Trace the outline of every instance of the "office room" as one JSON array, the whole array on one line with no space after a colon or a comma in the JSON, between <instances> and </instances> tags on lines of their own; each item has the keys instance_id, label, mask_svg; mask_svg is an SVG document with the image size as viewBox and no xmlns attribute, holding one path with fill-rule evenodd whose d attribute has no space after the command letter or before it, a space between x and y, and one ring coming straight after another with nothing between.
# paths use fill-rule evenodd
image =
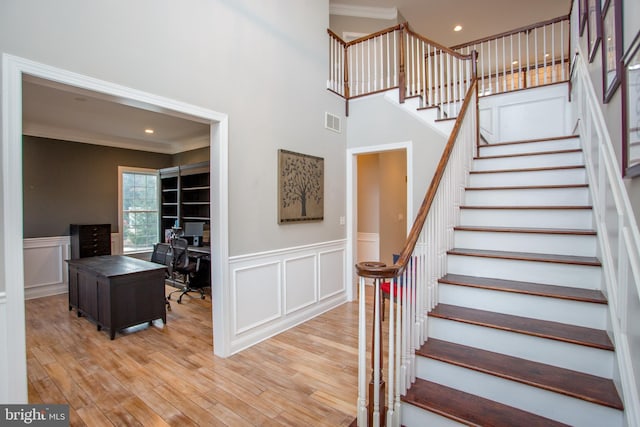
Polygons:
<instances>
[{"instance_id":1,"label":"office room","mask_svg":"<svg viewBox=\"0 0 640 427\"><path fill-rule=\"evenodd\" d=\"M174 225L176 234L188 239L189 245L198 249L197 254L205 254L209 248L208 235L203 240L204 228L209 226L209 217L191 221L176 217L160 223L160 215L177 215L177 206L172 207L174 212L167 212L162 208L161 171L182 170L183 175L199 171L200 180L209 178L209 126L203 123L121 104L101 94L32 77L25 77L23 103L23 191L25 256L25 296L26 300L67 292L68 273L65 259L80 256L73 248L74 241L71 224L82 226L98 225L108 227L108 254L121 254L149 261L156 243L169 243L169 231ZM156 212L128 212L122 204L132 198L126 194L140 191L121 178L124 174L152 177L157 188ZM171 275L167 282L166 295L184 288L186 276ZM207 297L204 317L211 323L211 303ZM206 187L201 183L199 197L204 193L208 205L208 181ZM197 299L205 294L199 293L191 294ZM201 272L209 276L209 271L203 268ZM195 171L190 165L199 165ZM188 190L183 197L190 198ZM199 214L208 216L208 210Z\"/></svg>"}]
</instances>

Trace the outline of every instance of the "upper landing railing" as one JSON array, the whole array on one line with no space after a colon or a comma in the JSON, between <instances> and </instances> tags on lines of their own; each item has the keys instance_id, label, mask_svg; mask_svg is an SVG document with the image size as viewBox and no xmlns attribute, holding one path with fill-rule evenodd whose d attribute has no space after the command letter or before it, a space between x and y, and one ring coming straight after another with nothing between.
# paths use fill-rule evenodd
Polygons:
<instances>
[{"instance_id":1,"label":"upper landing railing","mask_svg":"<svg viewBox=\"0 0 640 427\"><path fill-rule=\"evenodd\" d=\"M570 21L569 16L562 16L547 21L541 22L493 36L452 47L454 51L465 54L475 51L479 54L477 67L479 96L505 92L569 80L570 58Z\"/></svg>"},{"instance_id":2,"label":"upper landing railing","mask_svg":"<svg viewBox=\"0 0 640 427\"><path fill-rule=\"evenodd\" d=\"M346 43L330 30L330 73L327 88L348 99L367 95L398 87L402 103L406 97L421 96L423 106L436 106L440 108L442 117L456 117L462 101L475 75L475 62L472 54L461 54L425 38L410 30L408 24L404 23Z\"/></svg>"},{"instance_id":3,"label":"upper landing railing","mask_svg":"<svg viewBox=\"0 0 640 427\"><path fill-rule=\"evenodd\" d=\"M488 95L569 80L570 56L570 21L568 15L450 48L445 47L413 32L406 23L389 28L346 43L329 29L330 66L327 87L347 100L395 88L399 89L401 103L406 97L421 96L423 107L436 106L440 108L442 117L456 117L463 97L470 85L471 75L477 75L479 96ZM473 61L474 51L477 58Z\"/></svg>"}]
</instances>

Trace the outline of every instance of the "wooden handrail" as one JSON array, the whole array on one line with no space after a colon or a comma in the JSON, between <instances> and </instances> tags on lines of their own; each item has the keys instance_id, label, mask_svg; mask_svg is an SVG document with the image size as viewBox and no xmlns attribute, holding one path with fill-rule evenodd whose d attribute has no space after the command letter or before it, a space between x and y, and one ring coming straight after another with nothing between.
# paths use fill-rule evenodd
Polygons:
<instances>
[{"instance_id":1,"label":"wooden handrail","mask_svg":"<svg viewBox=\"0 0 640 427\"><path fill-rule=\"evenodd\" d=\"M516 29L507 31L499 34L493 35L483 38L450 47L451 50L459 49L492 40L532 30L541 27L548 25L553 24L571 19L569 15L565 15L559 17L529 25Z\"/></svg>"},{"instance_id":2,"label":"wooden handrail","mask_svg":"<svg viewBox=\"0 0 640 427\"><path fill-rule=\"evenodd\" d=\"M341 43L343 47L347 43L343 41L340 36L339 36L334 32L330 29L327 29L327 33L335 39L340 43Z\"/></svg>"},{"instance_id":3,"label":"wooden handrail","mask_svg":"<svg viewBox=\"0 0 640 427\"><path fill-rule=\"evenodd\" d=\"M477 78L474 76L472 83L467 93L453 129L446 145L426 194L397 262L391 266L387 266L383 263L377 262L363 262L356 264L356 270L359 276L379 279L396 277L403 273L408 264L417 242L436 194L455 144L459 131L473 95L477 90Z\"/></svg>"},{"instance_id":4,"label":"wooden handrail","mask_svg":"<svg viewBox=\"0 0 640 427\"><path fill-rule=\"evenodd\" d=\"M346 47L356 44L364 42L368 40L373 39L382 35L396 31L401 29L401 24L395 26L384 29L379 31L353 40L345 43Z\"/></svg>"}]
</instances>

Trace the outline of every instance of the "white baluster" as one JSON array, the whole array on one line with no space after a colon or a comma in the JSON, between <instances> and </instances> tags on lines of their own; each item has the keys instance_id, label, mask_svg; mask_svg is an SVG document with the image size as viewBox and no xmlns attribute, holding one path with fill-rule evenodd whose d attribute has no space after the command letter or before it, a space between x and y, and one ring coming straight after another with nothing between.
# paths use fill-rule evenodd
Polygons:
<instances>
[{"instance_id":1,"label":"white baluster","mask_svg":"<svg viewBox=\"0 0 640 427\"><path fill-rule=\"evenodd\" d=\"M359 277L359 318L358 341L358 396L357 423L359 427L365 427L368 425L367 406L367 370L366 357L367 353L366 344L367 340L366 319L366 298L365 296L366 286L364 277Z\"/></svg>"}]
</instances>

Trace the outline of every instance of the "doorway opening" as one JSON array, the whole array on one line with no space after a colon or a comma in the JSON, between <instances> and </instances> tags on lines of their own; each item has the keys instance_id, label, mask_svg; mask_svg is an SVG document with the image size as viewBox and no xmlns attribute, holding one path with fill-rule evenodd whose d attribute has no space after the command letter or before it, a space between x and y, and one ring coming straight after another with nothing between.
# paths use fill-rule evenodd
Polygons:
<instances>
[{"instance_id":1,"label":"doorway opening","mask_svg":"<svg viewBox=\"0 0 640 427\"><path fill-rule=\"evenodd\" d=\"M3 89L2 94L2 120L3 126L2 149L2 219L3 246L1 250L6 299L4 316L11 327L1 331L6 343L6 364L3 375L12 386L10 392L11 403L24 403L28 401L25 345L25 332L23 233L23 206L22 202L23 180L22 168L23 102L23 79L36 78L54 85L59 84L74 88L81 92L90 92L119 103L165 114L169 116L187 118L209 125L211 177L210 194L211 206L211 283L219 285L212 287L212 315L214 327L213 341L215 355L224 356L230 354L225 333L227 325L224 308L227 294L224 290L228 260L228 216L226 212L228 201L227 165L228 119L227 115L188 104L45 65L4 53L2 60ZM8 388L0 393L9 396Z\"/></svg>"},{"instance_id":2,"label":"doorway opening","mask_svg":"<svg viewBox=\"0 0 640 427\"><path fill-rule=\"evenodd\" d=\"M393 255L399 252L403 245L409 230L407 221L412 212L411 143L400 143L378 146L364 147L350 150L347 175L348 187L347 207L349 222L347 230L347 237L352 248L350 266L365 261L381 261L389 265L393 264ZM357 277L352 270L353 283L352 290L357 286Z\"/></svg>"}]
</instances>

